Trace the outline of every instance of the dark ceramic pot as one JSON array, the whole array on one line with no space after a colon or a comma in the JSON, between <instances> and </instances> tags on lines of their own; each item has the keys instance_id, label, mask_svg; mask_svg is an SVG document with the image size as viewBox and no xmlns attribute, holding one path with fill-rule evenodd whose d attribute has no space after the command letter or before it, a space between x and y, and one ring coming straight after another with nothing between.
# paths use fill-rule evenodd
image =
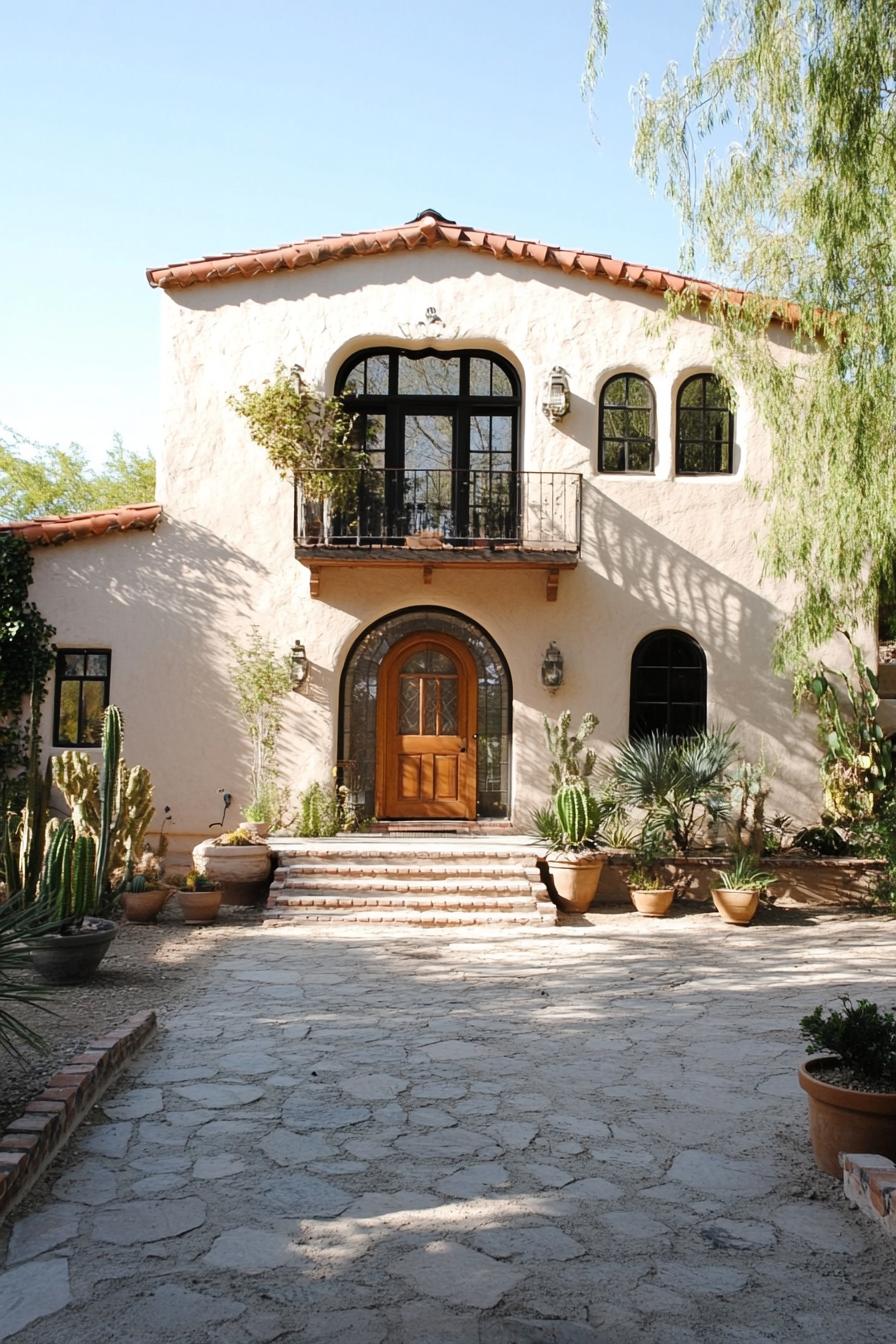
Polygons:
<instances>
[{"instance_id":1,"label":"dark ceramic pot","mask_svg":"<svg viewBox=\"0 0 896 1344\"><path fill-rule=\"evenodd\" d=\"M111 920L89 917L81 931L66 934L56 933L44 934L27 940L31 962L40 977L49 983L72 983L87 979L98 967L106 953L117 931L117 925Z\"/></svg>"}]
</instances>

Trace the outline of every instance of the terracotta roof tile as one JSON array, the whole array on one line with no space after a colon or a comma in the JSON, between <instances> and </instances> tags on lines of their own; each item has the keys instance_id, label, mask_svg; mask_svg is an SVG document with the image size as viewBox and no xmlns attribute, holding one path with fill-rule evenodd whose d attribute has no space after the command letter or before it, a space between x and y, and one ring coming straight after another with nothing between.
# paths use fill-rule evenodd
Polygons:
<instances>
[{"instance_id":1,"label":"terracotta roof tile","mask_svg":"<svg viewBox=\"0 0 896 1344\"><path fill-rule=\"evenodd\" d=\"M162 515L162 505L153 503L124 506L111 509L71 515L49 516L0 524L0 530L19 535L32 546L60 544L67 541L101 536L112 532L154 529Z\"/></svg>"},{"instance_id":2,"label":"terracotta roof tile","mask_svg":"<svg viewBox=\"0 0 896 1344\"><path fill-rule=\"evenodd\" d=\"M663 294L668 288L679 294L690 287L707 302L723 294L733 303L743 302L744 291L727 289L699 279L612 258L605 254L559 248L539 242L468 228L446 219L432 210L399 227L313 239L270 248L212 256L146 270L150 286L168 289L186 288L198 284L242 279L286 269L292 270L346 258L407 249L453 247L575 273L620 284L633 285ZM794 320L791 304L781 306L785 320Z\"/></svg>"}]
</instances>

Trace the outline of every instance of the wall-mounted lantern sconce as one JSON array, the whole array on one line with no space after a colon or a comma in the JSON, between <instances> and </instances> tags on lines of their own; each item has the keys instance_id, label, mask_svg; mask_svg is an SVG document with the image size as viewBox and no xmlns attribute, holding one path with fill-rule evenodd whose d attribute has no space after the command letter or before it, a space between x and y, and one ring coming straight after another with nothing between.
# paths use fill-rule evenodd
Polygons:
<instances>
[{"instance_id":1,"label":"wall-mounted lantern sconce","mask_svg":"<svg viewBox=\"0 0 896 1344\"><path fill-rule=\"evenodd\" d=\"M564 662L562 654L558 646L552 640L545 653L541 667L541 678L543 686L552 692L560 688L564 679Z\"/></svg>"},{"instance_id":2,"label":"wall-mounted lantern sconce","mask_svg":"<svg viewBox=\"0 0 896 1344\"><path fill-rule=\"evenodd\" d=\"M563 418L570 410L570 398L568 376L565 370L559 366L554 366L548 379L542 404L543 411L547 418L554 423Z\"/></svg>"},{"instance_id":3,"label":"wall-mounted lantern sconce","mask_svg":"<svg viewBox=\"0 0 896 1344\"><path fill-rule=\"evenodd\" d=\"M293 692L299 692L303 689L307 680L310 664L303 644L300 640L296 640L290 653L290 670Z\"/></svg>"}]
</instances>

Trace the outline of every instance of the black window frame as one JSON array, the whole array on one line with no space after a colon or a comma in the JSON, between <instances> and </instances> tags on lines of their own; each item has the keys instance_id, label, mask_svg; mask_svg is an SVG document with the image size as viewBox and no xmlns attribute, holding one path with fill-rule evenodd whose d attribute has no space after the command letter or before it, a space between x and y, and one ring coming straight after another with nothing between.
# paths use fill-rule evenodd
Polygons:
<instances>
[{"instance_id":1,"label":"black window frame","mask_svg":"<svg viewBox=\"0 0 896 1344\"><path fill-rule=\"evenodd\" d=\"M704 371L691 375L681 383L676 396L676 421L675 432L676 454L676 476L694 476L732 475L734 471L734 413L729 392L723 380L716 374ZM697 438L691 437L684 441L682 434L682 409L702 413L703 433ZM705 428L708 411L717 412L721 410L727 417L727 435L717 440L708 436ZM686 467L683 463L685 447L700 446L705 460L710 460L714 455L717 465L698 469ZM682 407L682 398L687 388L699 382L703 390L699 406ZM707 387L711 384L717 385L724 395L725 405L707 404ZM727 453L727 466L720 465Z\"/></svg>"},{"instance_id":2,"label":"black window frame","mask_svg":"<svg viewBox=\"0 0 896 1344\"><path fill-rule=\"evenodd\" d=\"M84 717L83 687L85 683L101 682L104 686L103 701L104 712L110 702L111 664L111 649L96 647L68 647L56 649L53 728L53 746L65 749L97 749L102 744L84 740ZM79 693L78 724L77 741L60 741L60 719L62 687L65 682L79 682L82 689ZM73 655L84 656L85 674L78 677L64 676L65 659ZM86 674L86 658L91 655L103 655L106 659L106 673L103 677Z\"/></svg>"},{"instance_id":3,"label":"black window frame","mask_svg":"<svg viewBox=\"0 0 896 1344\"><path fill-rule=\"evenodd\" d=\"M634 371L622 370L609 376L601 388L598 411L598 473L617 476L624 475L653 476L656 472L656 399L653 387L648 378ZM648 391L649 403L649 433L647 437L637 436L628 436L622 438L605 434L605 410L644 410L641 406L633 407L628 402L629 386L632 381L643 384ZM640 445L649 444L650 468L633 468L629 466L629 445ZM622 468L608 467L605 460L605 446L608 441L617 444L622 444L625 464ZM612 386L625 379L625 403L607 403L607 393Z\"/></svg>"},{"instance_id":4,"label":"black window frame","mask_svg":"<svg viewBox=\"0 0 896 1344\"><path fill-rule=\"evenodd\" d=\"M694 637L680 630L667 628L653 631L640 640L632 655L630 680L629 733L630 738L640 738L659 731L673 738L687 737L706 729L707 721L707 668L705 651ZM663 671L666 675L666 700L649 699L638 694L640 674L644 671ZM686 699L673 700L673 673L683 671L696 673L697 696ZM652 724L646 725L643 720L644 706L654 707L665 704L665 721L663 725ZM645 663L645 657L653 653L660 640L668 641L664 662ZM676 645L687 648L691 656L696 651L698 667L694 666L693 660L675 662L674 651Z\"/></svg>"}]
</instances>

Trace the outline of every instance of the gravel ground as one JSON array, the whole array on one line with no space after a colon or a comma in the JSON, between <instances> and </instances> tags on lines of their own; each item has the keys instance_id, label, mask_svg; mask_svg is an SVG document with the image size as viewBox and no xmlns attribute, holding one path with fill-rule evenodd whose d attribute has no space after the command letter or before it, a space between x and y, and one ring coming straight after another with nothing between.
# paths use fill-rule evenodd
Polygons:
<instances>
[{"instance_id":1,"label":"gravel ground","mask_svg":"<svg viewBox=\"0 0 896 1344\"><path fill-rule=\"evenodd\" d=\"M210 952L223 947L249 923L261 923L262 910L251 907L223 907L218 923L207 926L185 926L174 908L165 911L156 924L140 925L122 921L118 933L96 976L84 984L55 987L45 1001L47 1010L32 1008L17 1009L17 1015L45 1039L46 1052L25 1051L24 1062L0 1054L0 1134L42 1088L46 1080L93 1038L118 1025L136 1012L152 1008L161 1013L171 1011L186 1000L195 982L197 966L206 960Z\"/></svg>"}]
</instances>

